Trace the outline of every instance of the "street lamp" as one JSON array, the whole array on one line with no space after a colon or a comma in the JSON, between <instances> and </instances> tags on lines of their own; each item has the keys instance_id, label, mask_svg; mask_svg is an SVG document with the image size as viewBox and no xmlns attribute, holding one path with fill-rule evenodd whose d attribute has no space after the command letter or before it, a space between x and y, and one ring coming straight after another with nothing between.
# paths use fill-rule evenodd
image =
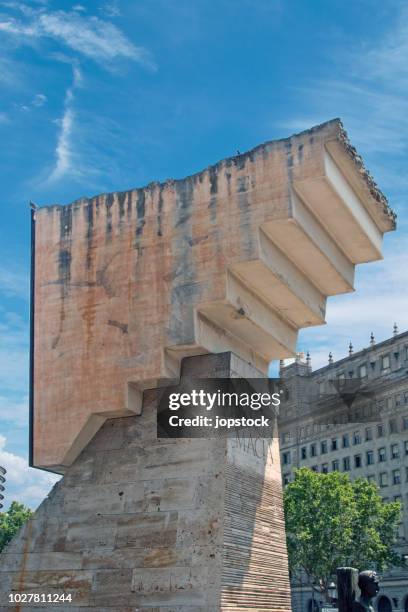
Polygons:
<instances>
[{"instance_id":1,"label":"street lamp","mask_svg":"<svg viewBox=\"0 0 408 612\"><path fill-rule=\"evenodd\" d=\"M330 600L333 601L333 600L336 599L337 594L336 585L333 581L328 585L327 589Z\"/></svg>"}]
</instances>

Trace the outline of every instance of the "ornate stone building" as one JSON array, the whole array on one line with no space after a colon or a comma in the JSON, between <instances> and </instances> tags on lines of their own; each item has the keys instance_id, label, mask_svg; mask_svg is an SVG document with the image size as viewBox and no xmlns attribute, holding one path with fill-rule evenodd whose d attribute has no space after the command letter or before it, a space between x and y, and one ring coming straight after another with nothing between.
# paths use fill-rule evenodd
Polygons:
<instances>
[{"instance_id":1,"label":"ornate stone building","mask_svg":"<svg viewBox=\"0 0 408 612\"><path fill-rule=\"evenodd\" d=\"M369 347L354 354L351 343L348 357L335 362L330 353L328 365L312 372L310 356L305 359L298 357L294 363L281 367L281 374L287 385L287 403L281 418L281 458L283 482L287 484L293 479L293 470L304 466L323 473L335 470L349 473L352 479L363 476L376 483L384 500L399 500L403 506L403 519L399 528L399 547L402 556L408 554L408 332L399 333L395 325L393 337L377 344L372 334ZM377 599L376 608L379 612L408 611L408 573L406 569L392 571L383 576L380 595ZM292 584L293 610L297 612L312 610L311 591L299 582Z\"/></svg>"}]
</instances>

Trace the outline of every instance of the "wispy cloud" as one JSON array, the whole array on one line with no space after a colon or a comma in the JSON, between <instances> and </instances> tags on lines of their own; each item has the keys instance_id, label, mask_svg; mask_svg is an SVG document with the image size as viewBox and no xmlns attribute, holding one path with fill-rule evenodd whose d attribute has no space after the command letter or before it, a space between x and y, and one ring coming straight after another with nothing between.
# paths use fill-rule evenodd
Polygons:
<instances>
[{"instance_id":1,"label":"wispy cloud","mask_svg":"<svg viewBox=\"0 0 408 612\"><path fill-rule=\"evenodd\" d=\"M76 94L82 80L80 68L86 64L86 59L95 61L107 70L114 71L120 62L127 61L137 63L150 70L155 70L156 67L147 49L134 43L122 30L107 19L88 14L85 6L77 3L70 11L52 10L45 4L35 6L19 2L10 1L2 4L8 8L8 16L0 16L0 33L18 45L33 44L40 46L44 39L53 39L59 46L51 51L48 45L47 54L57 61L71 64L73 71L72 82L65 91L62 114L58 119L54 120L58 127L56 144L54 152L55 160L50 170L50 166L34 181L34 185L54 183L68 176L76 181L93 173L93 169L83 163L79 143L82 126L79 104L75 104ZM31 101L19 106L21 110L28 111L43 106L47 100L45 93L37 93ZM118 5L114 2L107 2L104 6L103 15L113 17L119 15Z\"/></svg>"},{"instance_id":2,"label":"wispy cloud","mask_svg":"<svg viewBox=\"0 0 408 612\"><path fill-rule=\"evenodd\" d=\"M120 17L121 15L121 11L117 2L113 1L109 2L107 2L103 4L103 5L99 7L99 10L108 17L111 18Z\"/></svg>"},{"instance_id":3,"label":"wispy cloud","mask_svg":"<svg viewBox=\"0 0 408 612\"><path fill-rule=\"evenodd\" d=\"M12 428L25 428L28 424L28 396L24 396L21 398L10 396L0 395L0 423L4 424L8 423L14 427Z\"/></svg>"},{"instance_id":4,"label":"wispy cloud","mask_svg":"<svg viewBox=\"0 0 408 612\"><path fill-rule=\"evenodd\" d=\"M389 30L383 36L364 41L358 40L353 50L349 42L341 47L341 53L333 52L329 76L307 81L302 85L293 87L292 91L297 100L301 98L303 102L302 114L289 117L280 124L296 131L336 116L341 116L354 144L368 157L373 170L391 165L389 161L392 156L401 158L407 154L408 126L408 8L401 2ZM390 187L395 188L395 181L391 180ZM387 155L388 163L384 164L384 155Z\"/></svg>"},{"instance_id":5,"label":"wispy cloud","mask_svg":"<svg viewBox=\"0 0 408 612\"><path fill-rule=\"evenodd\" d=\"M11 452L7 450L7 438L2 434L0 434L0 465L6 468L7 472L6 477L5 502L5 508L14 500L24 503L33 509L35 509L48 493L52 487L60 478L59 476L29 467L26 458Z\"/></svg>"},{"instance_id":6,"label":"wispy cloud","mask_svg":"<svg viewBox=\"0 0 408 612\"><path fill-rule=\"evenodd\" d=\"M74 10L69 12L60 10L56 11L51 11L46 8L33 9L23 4L13 5L21 14L21 18L10 16L0 21L0 32L20 37L22 43L32 38L51 38L64 44L72 50L105 66L119 59L126 59L137 62L147 68L154 69L155 65L148 50L141 46L136 45L115 25L99 17L85 15L83 11Z\"/></svg>"},{"instance_id":7,"label":"wispy cloud","mask_svg":"<svg viewBox=\"0 0 408 612\"><path fill-rule=\"evenodd\" d=\"M49 183L60 179L68 173L74 171L72 144L71 140L75 115L73 107L74 95L75 89L80 86L82 78L81 72L78 66L73 65L73 78L72 83L68 88L65 95L63 115L59 121L59 133L55 150L56 160L55 165L48 178Z\"/></svg>"},{"instance_id":8,"label":"wispy cloud","mask_svg":"<svg viewBox=\"0 0 408 612\"><path fill-rule=\"evenodd\" d=\"M27 273L23 270L21 270L10 264L6 265L0 265L0 294L6 297L17 297L22 299L28 301L29 297L29 278Z\"/></svg>"},{"instance_id":9,"label":"wispy cloud","mask_svg":"<svg viewBox=\"0 0 408 612\"><path fill-rule=\"evenodd\" d=\"M41 93L35 95L31 102L31 105L35 107L40 107L44 105L46 103L47 99L46 95Z\"/></svg>"}]
</instances>

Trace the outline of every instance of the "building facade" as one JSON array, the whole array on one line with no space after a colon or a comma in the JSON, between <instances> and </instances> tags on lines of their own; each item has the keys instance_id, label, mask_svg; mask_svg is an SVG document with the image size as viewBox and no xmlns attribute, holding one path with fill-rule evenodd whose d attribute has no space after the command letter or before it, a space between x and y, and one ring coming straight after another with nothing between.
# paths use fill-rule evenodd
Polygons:
<instances>
[{"instance_id":1,"label":"building facade","mask_svg":"<svg viewBox=\"0 0 408 612\"><path fill-rule=\"evenodd\" d=\"M402 556L408 554L408 332L399 333L395 325L393 336L377 345L372 334L369 348L354 353L350 343L348 357L334 362L330 353L328 366L312 371L310 358L297 357L295 362L287 366L281 365L281 376L285 382L287 396L280 423L282 476L284 485L292 481L294 469L304 467L325 473L336 470L349 473L351 479L362 477L376 483L384 500L402 502L403 518L399 527L399 549ZM383 575L380 594L376 601L376 610L383 612L408 611L408 570L395 569ZM313 610L311 589L298 581L292 583L293 612Z\"/></svg>"}]
</instances>

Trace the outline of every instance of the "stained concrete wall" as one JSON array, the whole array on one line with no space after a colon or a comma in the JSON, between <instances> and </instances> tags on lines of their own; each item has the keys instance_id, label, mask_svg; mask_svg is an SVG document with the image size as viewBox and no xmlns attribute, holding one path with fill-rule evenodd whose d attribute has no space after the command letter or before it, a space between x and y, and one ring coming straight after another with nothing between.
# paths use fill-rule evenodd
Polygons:
<instances>
[{"instance_id":1,"label":"stained concrete wall","mask_svg":"<svg viewBox=\"0 0 408 612\"><path fill-rule=\"evenodd\" d=\"M296 349L297 330L302 327L324 323L326 296L352 290L355 263L379 259L382 234L395 226L393 214L346 137L340 121L335 120L287 139L267 143L241 155L225 160L185 179L79 200L69 205L40 208L35 214L34 375L34 465L63 473L106 418L138 412L140 391L152 385L157 378L178 375L179 356L231 350L266 372L270 360L291 356Z\"/></svg>"},{"instance_id":2,"label":"stained concrete wall","mask_svg":"<svg viewBox=\"0 0 408 612\"><path fill-rule=\"evenodd\" d=\"M9 592L50 593L72 594L72 604L59 604L55 609L73 612L81 609L162 612L215 612L219 610L247 610L290 611L290 599L280 481L280 465L277 439L260 443L250 439L210 440L157 439L156 424L157 390L144 392L143 415L108 420L94 437L23 529L0 556L0 610L13 608L5 605ZM256 376L254 369L229 353L185 359L182 375L198 377ZM28 610L34 606L22 605L13 609Z\"/></svg>"}]
</instances>

